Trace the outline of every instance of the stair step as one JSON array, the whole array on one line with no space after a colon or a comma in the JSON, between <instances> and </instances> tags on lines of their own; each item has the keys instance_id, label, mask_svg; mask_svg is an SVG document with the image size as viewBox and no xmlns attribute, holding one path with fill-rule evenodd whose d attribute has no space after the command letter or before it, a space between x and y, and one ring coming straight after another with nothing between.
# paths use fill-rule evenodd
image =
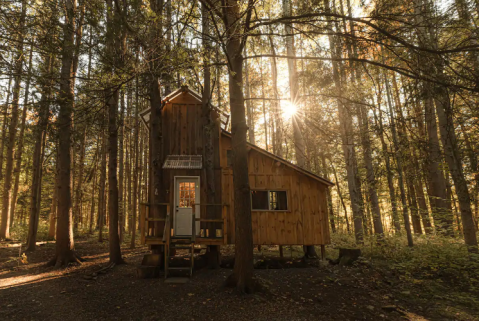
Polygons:
<instances>
[{"instance_id":1,"label":"stair step","mask_svg":"<svg viewBox=\"0 0 479 321\"><path fill-rule=\"evenodd\" d=\"M183 284L187 283L190 279L185 277L169 277L164 281L165 283L176 284Z\"/></svg>"},{"instance_id":2,"label":"stair step","mask_svg":"<svg viewBox=\"0 0 479 321\"><path fill-rule=\"evenodd\" d=\"M187 270L191 269L191 267L168 267L168 270Z\"/></svg>"},{"instance_id":3,"label":"stair step","mask_svg":"<svg viewBox=\"0 0 479 321\"><path fill-rule=\"evenodd\" d=\"M171 244L172 246L172 248L177 249L189 249L193 248L191 246L183 245L175 244Z\"/></svg>"}]
</instances>

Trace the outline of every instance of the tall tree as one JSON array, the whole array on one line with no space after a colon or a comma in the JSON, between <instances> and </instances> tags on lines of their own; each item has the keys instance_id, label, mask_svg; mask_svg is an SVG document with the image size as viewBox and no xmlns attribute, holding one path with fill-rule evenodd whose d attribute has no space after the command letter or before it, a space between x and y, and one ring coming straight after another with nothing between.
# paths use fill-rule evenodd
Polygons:
<instances>
[{"instance_id":1,"label":"tall tree","mask_svg":"<svg viewBox=\"0 0 479 321\"><path fill-rule=\"evenodd\" d=\"M6 163L4 180L2 206L0 230L0 239L8 239L10 236L10 209L13 168L14 161L15 143L17 135L18 118L19 110L19 102L22 78L23 70L23 58L24 54L23 49L24 45L26 13L28 4L27 0L23 0L22 5L21 14L18 27L19 29L16 51L16 56L14 68L14 79L12 101L12 109L10 117L9 132L8 139L6 142L7 146L6 155Z\"/></svg>"},{"instance_id":2,"label":"tall tree","mask_svg":"<svg viewBox=\"0 0 479 321\"><path fill-rule=\"evenodd\" d=\"M60 81L59 102L60 109L57 122L59 146L58 151L58 203L55 256L49 263L57 267L66 265L70 262L80 262L74 251L74 245L72 221L71 196L71 148L72 122L74 95L74 89L72 85L73 77L73 67L75 27L76 0L65 0L62 2L65 12L64 16Z\"/></svg>"}]
</instances>

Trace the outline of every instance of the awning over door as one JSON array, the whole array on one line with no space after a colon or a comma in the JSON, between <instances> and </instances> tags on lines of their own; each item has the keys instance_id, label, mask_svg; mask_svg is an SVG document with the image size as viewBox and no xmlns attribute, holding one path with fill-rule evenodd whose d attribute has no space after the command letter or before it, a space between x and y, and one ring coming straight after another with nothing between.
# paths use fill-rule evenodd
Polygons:
<instances>
[{"instance_id":1,"label":"awning over door","mask_svg":"<svg viewBox=\"0 0 479 321\"><path fill-rule=\"evenodd\" d=\"M202 169L202 155L168 155L165 160L163 165L163 169Z\"/></svg>"}]
</instances>

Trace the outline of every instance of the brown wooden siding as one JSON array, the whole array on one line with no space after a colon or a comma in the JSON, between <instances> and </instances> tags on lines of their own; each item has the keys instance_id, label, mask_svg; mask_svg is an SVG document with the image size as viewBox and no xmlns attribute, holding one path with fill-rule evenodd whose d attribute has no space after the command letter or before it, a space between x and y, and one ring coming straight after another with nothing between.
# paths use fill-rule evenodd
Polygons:
<instances>
[{"instance_id":1,"label":"brown wooden siding","mask_svg":"<svg viewBox=\"0 0 479 321\"><path fill-rule=\"evenodd\" d=\"M286 190L288 199L288 211L252 211L253 239L254 244L269 245L309 245L330 244L330 239L327 213L326 190L327 186L320 182L297 171L251 148L248 155L250 189L267 190ZM223 202L230 205L228 221L228 243L234 243L235 234L234 227L234 212L233 181L232 170L226 166L226 151L231 148L231 141L229 137L223 135L221 141L221 162L223 169L222 187L223 193Z\"/></svg>"}]
</instances>

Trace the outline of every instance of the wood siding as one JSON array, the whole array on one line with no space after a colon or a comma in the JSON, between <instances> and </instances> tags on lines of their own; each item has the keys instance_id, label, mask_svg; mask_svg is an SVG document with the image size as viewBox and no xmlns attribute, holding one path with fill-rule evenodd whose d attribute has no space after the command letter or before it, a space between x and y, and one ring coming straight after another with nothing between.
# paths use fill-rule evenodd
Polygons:
<instances>
[{"instance_id":1,"label":"wood siding","mask_svg":"<svg viewBox=\"0 0 479 321\"><path fill-rule=\"evenodd\" d=\"M255 244L268 245L317 245L330 243L329 225L326 196L327 185L320 179L316 179L310 174L294 168L255 148L251 148L249 152L249 178L251 189L266 190L287 190L288 211L252 211L253 239ZM163 157L167 155L201 155L205 158L204 135L201 102L184 92L166 104L162 111ZM234 244L235 236L234 216L233 179L232 170L227 165L227 150L231 150L231 138L227 135L220 133L218 120L214 140L215 155L214 159L215 181L216 191L215 204L227 204L227 243ZM176 206L174 196L174 176L200 176L200 203L205 206L207 193L206 178L206 172L204 168L200 170L163 169L164 186L167 190L167 197L173 214ZM201 219L222 219L222 207L201 207ZM201 228L211 228L210 232L217 228L221 228L221 224L203 222ZM217 114L212 111L213 117L217 120Z\"/></svg>"},{"instance_id":2,"label":"wood siding","mask_svg":"<svg viewBox=\"0 0 479 321\"><path fill-rule=\"evenodd\" d=\"M205 137L203 128L202 109L202 104L196 99L187 93L183 93L166 104L162 110L163 140L164 146L163 151L164 158L167 155L202 155L204 161L205 155L205 147L204 149ZM173 214L176 208L174 194L175 190L174 181L175 176L200 176L200 204L207 204L206 193L207 189L206 180L206 171L204 168L200 170L178 169L163 169L164 185L167 189L167 198L171 206L172 215ZM216 151L214 161L215 176L217 179L215 182L215 188L216 192L215 203L221 204L221 174L219 150L219 122L214 137ZM201 207L201 218L221 218L221 207L218 207L206 213L206 207ZM218 115L212 110L212 118L217 119ZM211 229L215 227L210 223ZM171 216L173 221L174 215Z\"/></svg>"},{"instance_id":3,"label":"wood siding","mask_svg":"<svg viewBox=\"0 0 479 321\"><path fill-rule=\"evenodd\" d=\"M288 211L252 211L253 237L254 244L263 245L312 245L329 244L330 240L326 193L326 185L291 168L251 148L248 155L249 177L251 190L286 190L288 199ZM223 134L221 141L221 153L223 202L230 205L228 220L228 238L227 242L233 244L235 236L234 217L233 177L231 169L227 167L226 153L231 147L231 139Z\"/></svg>"}]
</instances>

